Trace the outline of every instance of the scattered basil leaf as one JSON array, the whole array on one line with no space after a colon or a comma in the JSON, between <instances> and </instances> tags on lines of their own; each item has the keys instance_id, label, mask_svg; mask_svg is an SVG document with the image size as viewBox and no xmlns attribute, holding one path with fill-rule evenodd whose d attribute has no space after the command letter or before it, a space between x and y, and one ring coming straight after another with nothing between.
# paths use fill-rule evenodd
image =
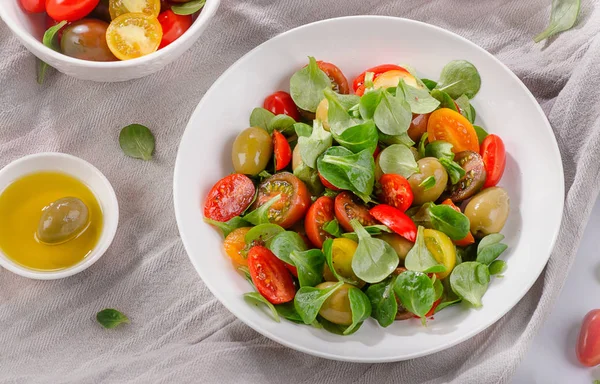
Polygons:
<instances>
[{"instance_id":1,"label":"scattered basil leaf","mask_svg":"<svg viewBox=\"0 0 600 384\"><path fill-rule=\"evenodd\" d=\"M268 223L264 223L255 226L249 230L246 234L244 239L246 244L251 245L255 243L265 244L269 248L272 240L279 234L285 232L285 229L276 224Z\"/></svg>"},{"instance_id":2,"label":"scattered basil leaf","mask_svg":"<svg viewBox=\"0 0 600 384\"><path fill-rule=\"evenodd\" d=\"M172 12L178 15L191 15L199 11L205 6L206 0L192 0L185 3L178 4L176 5L172 5L171 8Z\"/></svg>"},{"instance_id":3,"label":"scattered basil leaf","mask_svg":"<svg viewBox=\"0 0 600 384\"><path fill-rule=\"evenodd\" d=\"M323 230L324 231L337 238L342 236L342 232L340 228L339 222L334 217L334 219L324 224L322 228Z\"/></svg>"},{"instance_id":4,"label":"scattered basil leaf","mask_svg":"<svg viewBox=\"0 0 600 384\"><path fill-rule=\"evenodd\" d=\"M310 324L314 322L321 307L326 300L338 289L343 285L343 281L338 283L327 288L323 289L305 286L300 288L297 292L294 298L294 306L297 312L300 316L305 324Z\"/></svg>"},{"instance_id":5,"label":"scattered basil leaf","mask_svg":"<svg viewBox=\"0 0 600 384\"><path fill-rule=\"evenodd\" d=\"M456 184L461 179L466 175L465 171L459 164L452 160L445 158L438 159L441 164L446 170L450 179L452 185Z\"/></svg>"},{"instance_id":6,"label":"scattered basil leaf","mask_svg":"<svg viewBox=\"0 0 600 384\"><path fill-rule=\"evenodd\" d=\"M368 203L371 199L370 196L373 190L374 182L374 173L375 165L372 153L368 150L364 150L356 154L345 148L338 146L328 148L318 159L317 162L318 173L333 185L340 189L352 191L364 201Z\"/></svg>"},{"instance_id":7,"label":"scattered basil leaf","mask_svg":"<svg viewBox=\"0 0 600 384\"><path fill-rule=\"evenodd\" d=\"M275 305L276 310L280 316L290 321L297 323L303 323L302 319L296 310L292 301L287 303Z\"/></svg>"},{"instance_id":8,"label":"scattered basil leaf","mask_svg":"<svg viewBox=\"0 0 600 384\"><path fill-rule=\"evenodd\" d=\"M339 144L355 153L361 152L363 150L369 150L370 153L373 154L378 144L378 131L373 121L369 120L363 124L357 125L344 130L340 135L333 133L333 137Z\"/></svg>"},{"instance_id":9,"label":"scattered basil leaf","mask_svg":"<svg viewBox=\"0 0 600 384\"><path fill-rule=\"evenodd\" d=\"M243 295L244 299L258 306L258 305L263 304L267 306L270 310L273 318L276 322L280 322L280 318L278 313L276 309L273 304L263 297L260 293L256 292L250 292Z\"/></svg>"},{"instance_id":10,"label":"scattered basil leaf","mask_svg":"<svg viewBox=\"0 0 600 384\"><path fill-rule=\"evenodd\" d=\"M384 91L380 102L377 106L373 117L378 129L383 133L389 135L399 135L406 133L412 121L412 115L410 106L404 99L393 96L388 92Z\"/></svg>"},{"instance_id":11,"label":"scattered basil leaf","mask_svg":"<svg viewBox=\"0 0 600 384\"><path fill-rule=\"evenodd\" d=\"M272 112L260 107L258 107L253 109L250 116L249 122L251 127L259 127L265 130L270 134L272 133L272 129L268 128L271 121L275 116Z\"/></svg>"},{"instance_id":12,"label":"scattered basil leaf","mask_svg":"<svg viewBox=\"0 0 600 384\"><path fill-rule=\"evenodd\" d=\"M487 265L477 262L463 262L454 268L450 276L450 282L452 289L459 297L477 307L482 307L481 299L487 290L489 284L490 276Z\"/></svg>"},{"instance_id":13,"label":"scattered basil leaf","mask_svg":"<svg viewBox=\"0 0 600 384\"><path fill-rule=\"evenodd\" d=\"M233 230L243 227L249 226L250 224L240 217L238 215L226 222L221 222L205 218L204 219L205 222L214 226L218 227L222 232L224 238L228 236Z\"/></svg>"},{"instance_id":14,"label":"scattered basil leaf","mask_svg":"<svg viewBox=\"0 0 600 384\"><path fill-rule=\"evenodd\" d=\"M127 156L134 158L145 160L151 160L153 152L155 148L155 138L151 131L145 126L138 124L132 124L123 128L120 133L119 139L120 147Z\"/></svg>"},{"instance_id":15,"label":"scattered basil leaf","mask_svg":"<svg viewBox=\"0 0 600 384\"><path fill-rule=\"evenodd\" d=\"M293 265L297 268L300 287L309 286L314 286L320 283L323 278L323 271L325 260L323 253L318 249L312 249L304 251L292 251L289 256Z\"/></svg>"},{"instance_id":16,"label":"scattered basil leaf","mask_svg":"<svg viewBox=\"0 0 600 384\"><path fill-rule=\"evenodd\" d=\"M501 255L508 247L506 244L500 243L504 238L504 236L500 234L490 234L483 238L480 242L477 248L477 256L476 261L484 264L489 265Z\"/></svg>"},{"instance_id":17,"label":"scattered basil leaf","mask_svg":"<svg viewBox=\"0 0 600 384\"><path fill-rule=\"evenodd\" d=\"M400 92L404 93L404 98L408 103L412 112L416 114L424 114L432 112L440 105L440 101L432 97L426 87L420 88L416 88L406 84L402 78L397 87L396 96Z\"/></svg>"},{"instance_id":18,"label":"scattered basil leaf","mask_svg":"<svg viewBox=\"0 0 600 384\"><path fill-rule=\"evenodd\" d=\"M44 34L42 40L43 45L55 51L60 52L60 46L58 42L58 33L67 23L67 21L61 21L61 22L47 29ZM46 72L49 66L48 64L41 60L37 58L37 81L39 85L43 84L45 77Z\"/></svg>"},{"instance_id":19,"label":"scattered basil leaf","mask_svg":"<svg viewBox=\"0 0 600 384\"><path fill-rule=\"evenodd\" d=\"M423 158L426 157L426 147L428 140L428 134L426 131L421 137L421 138L418 145L418 152L419 158Z\"/></svg>"},{"instance_id":20,"label":"scattered basil leaf","mask_svg":"<svg viewBox=\"0 0 600 384\"><path fill-rule=\"evenodd\" d=\"M430 91L434 89L437 85L437 82L434 81L429 79L423 78L421 80Z\"/></svg>"},{"instance_id":21,"label":"scattered basil leaf","mask_svg":"<svg viewBox=\"0 0 600 384\"><path fill-rule=\"evenodd\" d=\"M308 247L302 238L297 232L292 231L278 232L271 240L268 247L279 259L289 264L295 265L295 264L290 256L292 252L301 252L306 251Z\"/></svg>"},{"instance_id":22,"label":"scattered basil leaf","mask_svg":"<svg viewBox=\"0 0 600 384\"><path fill-rule=\"evenodd\" d=\"M488 136L488 134L482 127L475 125L474 124L474 128L478 138L479 144L482 144L483 140Z\"/></svg>"},{"instance_id":23,"label":"scattered basil leaf","mask_svg":"<svg viewBox=\"0 0 600 384\"><path fill-rule=\"evenodd\" d=\"M368 283L376 283L381 281L391 274L397 268L399 261L398 256L392 247L386 242L380 239L370 237L370 235L356 219L352 219L351 224L358 237L358 246L352 259L352 268L357 277Z\"/></svg>"},{"instance_id":24,"label":"scattered basil leaf","mask_svg":"<svg viewBox=\"0 0 600 384\"><path fill-rule=\"evenodd\" d=\"M110 329L114 328L123 323L129 323L128 317L119 311L111 308L106 308L108 309L104 309L97 313L96 318L99 324L100 324L105 328Z\"/></svg>"},{"instance_id":25,"label":"scattered basil leaf","mask_svg":"<svg viewBox=\"0 0 600 384\"><path fill-rule=\"evenodd\" d=\"M257 226L260 224L266 224L270 223L269 215L271 207L277 202L281 199L281 195L278 194L259 207L242 217L244 220L252 224Z\"/></svg>"},{"instance_id":26,"label":"scattered basil leaf","mask_svg":"<svg viewBox=\"0 0 600 384\"><path fill-rule=\"evenodd\" d=\"M425 273L414 271L406 271L397 276L394 286L394 291L398 297L403 307L409 311L422 319L423 324L425 324L425 316L432 307L435 300L435 291L432 280Z\"/></svg>"},{"instance_id":27,"label":"scattered basil leaf","mask_svg":"<svg viewBox=\"0 0 600 384\"><path fill-rule=\"evenodd\" d=\"M351 334L355 329L359 328L362 323L371 316L372 309L370 301L366 294L359 289L355 287L348 288L348 297L350 305L352 322L350 326L343 332L346 335Z\"/></svg>"},{"instance_id":28,"label":"scattered basil leaf","mask_svg":"<svg viewBox=\"0 0 600 384\"><path fill-rule=\"evenodd\" d=\"M425 192L435 186L436 182L436 180L434 176L432 175L422 181L418 186L424 188Z\"/></svg>"},{"instance_id":29,"label":"scattered basil leaf","mask_svg":"<svg viewBox=\"0 0 600 384\"><path fill-rule=\"evenodd\" d=\"M360 114L363 119L373 119L375 111L381 100L383 91L380 88L371 92L365 93L360 99L359 106L359 110Z\"/></svg>"},{"instance_id":30,"label":"scattered basil leaf","mask_svg":"<svg viewBox=\"0 0 600 384\"><path fill-rule=\"evenodd\" d=\"M290 78L290 93L292 98L297 106L302 109L311 112L315 112L318 105L324 97L324 89L331 89L331 81L327 74L320 69L314 57L309 57L309 64L298 71Z\"/></svg>"},{"instance_id":31,"label":"scattered basil leaf","mask_svg":"<svg viewBox=\"0 0 600 384\"><path fill-rule=\"evenodd\" d=\"M408 252L404 263L407 270L428 273L439 272L444 272L448 269L443 264L439 264L425 244L424 229L421 225L418 228L415 244L412 249Z\"/></svg>"},{"instance_id":32,"label":"scattered basil leaf","mask_svg":"<svg viewBox=\"0 0 600 384\"><path fill-rule=\"evenodd\" d=\"M489 266L489 271L490 275L493 275L499 277L503 277L502 274L506 271L507 267L507 265L505 261L501 260L494 260Z\"/></svg>"},{"instance_id":33,"label":"scattered basil leaf","mask_svg":"<svg viewBox=\"0 0 600 384\"><path fill-rule=\"evenodd\" d=\"M538 43L539 42L561 32L568 30L573 27L579 14L581 1L579 0L552 0L552 6L550 20L548 27L534 38L534 42Z\"/></svg>"},{"instance_id":34,"label":"scattered basil leaf","mask_svg":"<svg viewBox=\"0 0 600 384\"><path fill-rule=\"evenodd\" d=\"M305 183L311 195L315 196L319 196L322 192L324 188L320 180L319 175L316 169L311 168L307 165L302 162L301 164L294 169L293 174Z\"/></svg>"},{"instance_id":35,"label":"scattered basil leaf","mask_svg":"<svg viewBox=\"0 0 600 384\"><path fill-rule=\"evenodd\" d=\"M451 206L441 204L437 205L432 203L429 206L429 214L433 228L445 234L453 240L460 240L465 238L468 234L470 230L470 223L468 218L463 213L455 211Z\"/></svg>"},{"instance_id":36,"label":"scattered basil leaf","mask_svg":"<svg viewBox=\"0 0 600 384\"><path fill-rule=\"evenodd\" d=\"M462 95L454 101L456 102L456 103L459 107L459 111L462 115L468 119L470 123L474 123L475 117L473 114L474 109L472 107L470 103L469 99L466 95Z\"/></svg>"},{"instance_id":37,"label":"scattered basil leaf","mask_svg":"<svg viewBox=\"0 0 600 384\"><path fill-rule=\"evenodd\" d=\"M329 132L324 130L322 123L318 120L314 120L313 130L311 136L307 137L302 136L298 138L298 144L300 147L300 151L303 163L314 169L316 166L316 161L319 156L329 148L332 146L332 134Z\"/></svg>"},{"instance_id":38,"label":"scattered basil leaf","mask_svg":"<svg viewBox=\"0 0 600 384\"><path fill-rule=\"evenodd\" d=\"M437 89L435 89L431 91L430 95L439 101L440 101L439 109L440 108L446 108L459 112L455 103L451 96L444 92Z\"/></svg>"},{"instance_id":39,"label":"scattered basil leaf","mask_svg":"<svg viewBox=\"0 0 600 384\"><path fill-rule=\"evenodd\" d=\"M417 173L419 169L413 153L409 148L401 144L395 144L387 147L379 154L379 164L383 173L388 174L398 174L408 179L412 174Z\"/></svg>"},{"instance_id":40,"label":"scattered basil leaf","mask_svg":"<svg viewBox=\"0 0 600 384\"><path fill-rule=\"evenodd\" d=\"M463 60L455 60L448 63L442 70L436 89L446 92L451 98L456 99L464 94L471 100L479 91L481 84L481 79L479 73L474 65L467 61Z\"/></svg>"},{"instance_id":41,"label":"scattered basil leaf","mask_svg":"<svg viewBox=\"0 0 600 384\"><path fill-rule=\"evenodd\" d=\"M271 133L276 130L287 136L293 135L295 131L294 125L296 124L296 121L291 117L285 114L280 114L273 117L269 122L267 126L267 132Z\"/></svg>"},{"instance_id":42,"label":"scattered basil leaf","mask_svg":"<svg viewBox=\"0 0 600 384\"><path fill-rule=\"evenodd\" d=\"M372 311L371 316L383 327L387 327L393 323L398 310L398 306L393 288L395 281L395 277L392 276L379 283L370 285L365 292L371 303Z\"/></svg>"},{"instance_id":43,"label":"scattered basil leaf","mask_svg":"<svg viewBox=\"0 0 600 384\"><path fill-rule=\"evenodd\" d=\"M325 97L328 101L328 122L330 127L330 131L335 135L340 136L346 129L363 123L361 119L356 119L348 113L348 109L342 102L341 95L337 94L328 88L324 93Z\"/></svg>"}]
</instances>

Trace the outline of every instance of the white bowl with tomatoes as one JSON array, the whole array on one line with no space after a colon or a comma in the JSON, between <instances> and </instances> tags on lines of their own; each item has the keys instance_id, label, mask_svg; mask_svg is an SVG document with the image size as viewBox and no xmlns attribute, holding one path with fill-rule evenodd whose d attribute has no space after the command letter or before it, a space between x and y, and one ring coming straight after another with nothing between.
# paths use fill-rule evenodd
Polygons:
<instances>
[{"instance_id":1,"label":"white bowl with tomatoes","mask_svg":"<svg viewBox=\"0 0 600 384\"><path fill-rule=\"evenodd\" d=\"M0 16L16 36L40 61L37 67L37 82L43 82L46 69L50 66L67 75L81 79L102 82L119 82L143 77L158 71L176 59L192 46L205 29L218 8L220 0L162 1L158 0L6 0L0 8Z\"/></svg>"},{"instance_id":2,"label":"white bowl with tomatoes","mask_svg":"<svg viewBox=\"0 0 600 384\"><path fill-rule=\"evenodd\" d=\"M179 230L192 264L213 294L242 321L265 336L291 348L325 358L356 362L387 362L411 359L447 349L476 335L504 316L529 290L545 266L559 230L563 210L564 182L560 153L550 125L531 93L508 68L480 47L452 33L424 23L392 17L358 16L327 20L300 27L273 38L241 58L217 80L198 105L181 140L174 175L174 203Z\"/></svg>"}]
</instances>

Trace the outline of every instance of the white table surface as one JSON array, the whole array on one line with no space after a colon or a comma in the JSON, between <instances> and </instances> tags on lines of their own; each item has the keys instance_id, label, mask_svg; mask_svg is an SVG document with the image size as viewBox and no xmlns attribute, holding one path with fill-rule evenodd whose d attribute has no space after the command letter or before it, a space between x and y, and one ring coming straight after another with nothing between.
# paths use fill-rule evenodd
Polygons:
<instances>
[{"instance_id":1,"label":"white table surface","mask_svg":"<svg viewBox=\"0 0 600 384\"><path fill-rule=\"evenodd\" d=\"M524 360L518 369L512 384L591 384L595 379L600 381L600 366L593 368L587 368L580 365L575 357L575 349L581 323L585 315L592 309L600 308L600 199L598 199L592 213L578 252L575 262L569 274L568 278L551 314L536 337Z\"/></svg>"}]
</instances>

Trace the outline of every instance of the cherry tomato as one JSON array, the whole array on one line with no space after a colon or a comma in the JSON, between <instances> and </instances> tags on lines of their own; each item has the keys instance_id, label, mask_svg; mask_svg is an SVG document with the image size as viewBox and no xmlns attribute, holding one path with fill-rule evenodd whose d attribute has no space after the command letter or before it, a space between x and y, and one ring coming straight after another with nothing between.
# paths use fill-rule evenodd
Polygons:
<instances>
[{"instance_id":1,"label":"cherry tomato","mask_svg":"<svg viewBox=\"0 0 600 384\"><path fill-rule=\"evenodd\" d=\"M252 209L255 209L261 206L276 196L280 195L280 200L271 206L268 214L270 222L279 225L284 228L288 228L304 217L311 203L310 195L306 186L300 179L288 172L280 172L268 178L261 183L258 188L258 195Z\"/></svg>"},{"instance_id":2,"label":"cherry tomato","mask_svg":"<svg viewBox=\"0 0 600 384\"><path fill-rule=\"evenodd\" d=\"M158 15L158 20L162 27L163 35L161 42L158 48L158 50L170 44L184 34L191 26L193 22L192 15L180 15L176 14L170 10L165 11Z\"/></svg>"},{"instance_id":3,"label":"cherry tomato","mask_svg":"<svg viewBox=\"0 0 600 384\"><path fill-rule=\"evenodd\" d=\"M156 18L159 14L161 10L161 4L160 0L109 0L109 11L112 19L115 19L120 16L127 13L140 13Z\"/></svg>"},{"instance_id":4,"label":"cherry tomato","mask_svg":"<svg viewBox=\"0 0 600 384\"><path fill-rule=\"evenodd\" d=\"M109 48L116 57L122 60L127 60L137 58L155 52L160 44L162 39L162 29L161 25L156 18L139 13L126 13L113 20L107 30L106 38Z\"/></svg>"},{"instance_id":5,"label":"cherry tomato","mask_svg":"<svg viewBox=\"0 0 600 384\"><path fill-rule=\"evenodd\" d=\"M232 174L222 179L215 184L210 191L207 196L204 208L204 216L215 221L225 222L243 213L252 202L255 194L255 188L253 183L247 176L240 174Z\"/></svg>"},{"instance_id":6,"label":"cherry tomato","mask_svg":"<svg viewBox=\"0 0 600 384\"><path fill-rule=\"evenodd\" d=\"M116 61L117 59L112 53L107 44L105 36L109 24L103 21L97 19L85 18L69 24L64 29L60 31L61 36L60 39L61 52L68 56L84 60L97 61Z\"/></svg>"},{"instance_id":7,"label":"cherry tomato","mask_svg":"<svg viewBox=\"0 0 600 384\"><path fill-rule=\"evenodd\" d=\"M407 133L412 140L418 143L425 132L427 132L427 127L429 119L430 113L426 114L412 114L413 117Z\"/></svg>"},{"instance_id":8,"label":"cherry tomato","mask_svg":"<svg viewBox=\"0 0 600 384\"><path fill-rule=\"evenodd\" d=\"M283 134L276 130L273 130L273 144L275 160L275 167L276 171L280 171L288 166L292 159L292 151L288 141Z\"/></svg>"},{"instance_id":9,"label":"cherry tomato","mask_svg":"<svg viewBox=\"0 0 600 384\"><path fill-rule=\"evenodd\" d=\"M309 209L305 219L305 226L306 234L312 244L320 249L323 245L324 241L328 238L332 238L333 236L323 230L323 225L334 219L334 200L330 197L326 196L322 196L313 203Z\"/></svg>"},{"instance_id":10,"label":"cherry tomato","mask_svg":"<svg viewBox=\"0 0 600 384\"><path fill-rule=\"evenodd\" d=\"M47 14L55 20L60 22L65 20L69 22L75 21L84 18L94 10L98 4L100 0L47 0L45 5Z\"/></svg>"},{"instance_id":11,"label":"cherry tomato","mask_svg":"<svg viewBox=\"0 0 600 384\"><path fill-rule=\"evenodd\" d=\"M374 218L401 236L412 242L416 241L417 228L413 221L403 212L398 209L388 205L380 204L372 208L369 212Z\"/></svg>"},{"instance_id":12,"label":"cherry tomato","mask_svg":"<svg viewBox=\"0 0 600 384\"><path fill-rule=\"evenodd\" d=\"M386 204L394 207L404 212L413 204L413 193L409 183L403 176L396 174L384 174L379 180L381 190L379 196L380 201Z\"/></svg>"},{"instance_id":13,"label":"cherry tomato","mask_svg":"<svg viewBox=\"0 0 600 384\"><path fill-rule=\"evenodd\" d=\"M45 11L45 0L20 0L20 3L22 7L26 12L31 13L40 13Z\"/></svg>"},{"instance_id":14,"label":"cherry tomato","mask_svg":"<svg viewBox=\"0 0 600 384\"><path fill-rule=\"evenodd\" d=\"M600 309L596 309L589 312L585 317L582 324L579 336L576 352L578 360L585 366L592 367L600 364Z\"/></svg>"},{"instance_id":15,"label":"cherry tomato","mask_svg":"<svg viewBox=\"0 0 600 384\"><path fill-rule=\"evenodd\" d=\"M316 61L320 69L327 74L334 84L333 85L333 90L338 93L343 94L348 94L350 89L348 82L346 78L340 69L334 64L322 61Z\"/></svg>"},{"instance_id":16,"label":"cherry tomato","mask_svg":"<svg viewBox=\"0 0 600 384\"><path fill-rule=\"evenodd\" d=\"M469 232L466 237L460 240L456 240L452 242L458 246L465 247L475 242L475 240L471 232ZM451 207L453 209L458 212L462 211L455 205L451 199L447 199L442 202L443 205L447 205Z\"/></svg>"},{"instance_id":17,"label":"cherry tomato","mask_svg":"<svg viewBox=\"0 0 600 384\"><path fill-rule=\"evenodd\" d=\"M319 177L321 182L325 187L334 191L340 191L340 189L335 186L328 181L319 173Z\"/></svg>"},{"instance_id":18,"label":"cherry tomato","mask_svg":"<svg viewBox=\"0 0 600 384\"><path fill-rule=\"evenodd\" d=\"M478 137L471 123L463 116L459 113L448 108L442 108L435 111L430 115L427 127L428 139L431 142L438 140L446 141L453 145L452 151L456 153L468 150L479 153L479 148Z\"/></svg>"},{"instance_id":19,"label":"cherry tomato","mask_svg":"<svg viewBox=\"0 0 600 384\"><path fill-rule=\"evenodd\" d=\"M281 114L285 114L291 117L296 121L300 121L300 114L294 102L289 93L282 91L278 91L268 96L265 100L263 107L271 112L276 115Z\"/></svg>"},{"instance_id":20,"label":"cherry tomato","mask_svg":"<svg viewBox=\"0 0 600 384\"><path fill-rule=\"evenodd\" d=\"M446 271L437 273L436 274L439 279L443 279L448 276L449 276L456 264L456 249L450 238L442 232L431 229L425 229L423 232L425 245L439 264L440 263L446 267Z\"/></svg>"},{"instance_id":21,"label":"cherry tomato","mask_svg":"<svg viewBox=\"0 0 600 384\"><path fill-rule=\"evenodd\" d=\"M483 141L481 147L481 154L487 175L483 188L486 188L496 186L500 180L504 172L506 161L506 156L504 143L500 137L490 133Z\"/></svg>"},{"instance_id":22,"label":"cherry tomato","mask_svg":"<svg viewBox=\"0 0 600 384\"><path fill-rule=\"evenodd\" d=\"M435 312L436 309L441 302L441 298L440 298L433 303L432 307L427 313L424 317L427 318L429 318L433 316ZM412 316L415 318L419 318L418 316L414 315Z\"/></svg>"},{"instance_id":23,"label":"cherry tomato","mask_svg":"<svg viewBox=\"0 0 600 384\"><path fill-rule=\"evenodd\" d=\"M336 196L335 201L335 215L343 229L350 232L354 231L350 223L351 219L356 219L364 226L374 225L377 224L375 219L371 215L367 206L357 197L352 192L344 191Z\"/></svg>"},{"instance_id":24,"label":"cherry tomato","mask_svg":"<svg viewBox=\"0 0 600 384\"><path fill-rule=\"evenodd\" d=\"M377 145L373 154L374 159L376 160L379 155L381 152L382 151L380 147L378 146Z\"/></svg>"},{"instance_id":25,"label":"cherry tomato","mask_svg":"<svg viewBox=\"0 0 600 384\"><path fill-rule=\"evenodd\" d=\"M247 265L247 259L242 253L246 246L245 237L251 227L241 227L243 228L238 228L229 233L225 239L223 245L226 253L236 265Z\"/></svg>"},{"instance_id":26,"label":"cherry tomato","mask_svg":"<svg viewBox=\"0 0 600 384\"><path fill-rule=\"evenodd\" d=\"M249 272L253 282L260 294L273 304L280 304L292 301L295 295L295 287L291 276L283 262L279 259L268 249L262 246L253 246L248 253L248 264Z\"/></svg>"},{"instance_id":27,"label":"cherry tomato","mask_svg":"<svg viewBox=\"0 0 600 384\"><path fill-rule=\"evenodd\" d=\"M367 72L371 72L374 73L374 79L383 73L388 71L395 70L404 70L404 68L394 64L384 64L382 65L376 66L368 69L355 78L353 82L353 90L356 92L364 83L365 77ZM363 94L364 92L364 86L363 88Z\"/></svg>"}]
</instances>

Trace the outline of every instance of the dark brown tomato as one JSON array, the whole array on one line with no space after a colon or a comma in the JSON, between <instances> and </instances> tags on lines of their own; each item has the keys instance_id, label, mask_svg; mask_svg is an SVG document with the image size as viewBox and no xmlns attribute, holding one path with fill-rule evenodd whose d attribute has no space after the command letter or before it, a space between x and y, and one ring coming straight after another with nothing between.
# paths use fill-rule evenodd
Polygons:
<instances>
[{"instance_id":1,"label":"dark brown tomato","mask_svg":"<svg viewBox=\"0 0 600 384\"><path fill-rule=\"evenodd\" d=\"M117 59L109 49L106 38L106 32L109 24L103 21L95 19L82 19L71 24L64 29L61 40L61 52L68 56L84 60L103 62L108 61L116 61Z\"/></svg>"},{"instance_id":2,"label":"dark brown tomato","mask_svg":"<svg viewBox=\"0 0 600 384\"><path fill-rule=\"evenodd\" d=\"M354 231L350 223L351 219L356 219L364 226L374 225L378 223L371 215L367 206L356 196L352 192L344 191L336 196L335 201L335 215L340 224L345 231L352 232Z\"/></svg>"},{"instance_id":3,"label":"dark brown tomato","mask_svg":"<svg viewBox=\"0 0 600 384\"><path fill-rule=\"evenodd\" d=\"M426 114L413 114L413 118L409 127L407 133L412 140L418 143L420 141L421 137L427 130L427 126L429 118L430 113Z\"/></svg>"},{"instance_id":4,"label":"dark brown tomato","mask_svg":"<svg viewBox=\"0 0 600 384\"><path fill-rule=\"evenodd\" d=\"M281 198L270 208L268 216L271 223L277 224L284 228L288 228L304 217L311 203L310 195L305 184L295 176L288 172L280 172L268 178L261 183L258 188L258 195L252 209L255 209L261 206L279 194Z\"/></svg>"},{"instance_id":5,"label":"dark brown tomato","mask_svg":"<svg viewBox=\"0 0 600 384\"><path fill-rule=\"evenodd\" d=\"M482 158L477 152L469 151L463 151L456 154L454 161L458 163L465 171L465 176L456 183L448 188L449 198L454 202L460 202L469 198L478 192L483 186L487 177L484 163Z\"/></svg>"}]
</instances>

